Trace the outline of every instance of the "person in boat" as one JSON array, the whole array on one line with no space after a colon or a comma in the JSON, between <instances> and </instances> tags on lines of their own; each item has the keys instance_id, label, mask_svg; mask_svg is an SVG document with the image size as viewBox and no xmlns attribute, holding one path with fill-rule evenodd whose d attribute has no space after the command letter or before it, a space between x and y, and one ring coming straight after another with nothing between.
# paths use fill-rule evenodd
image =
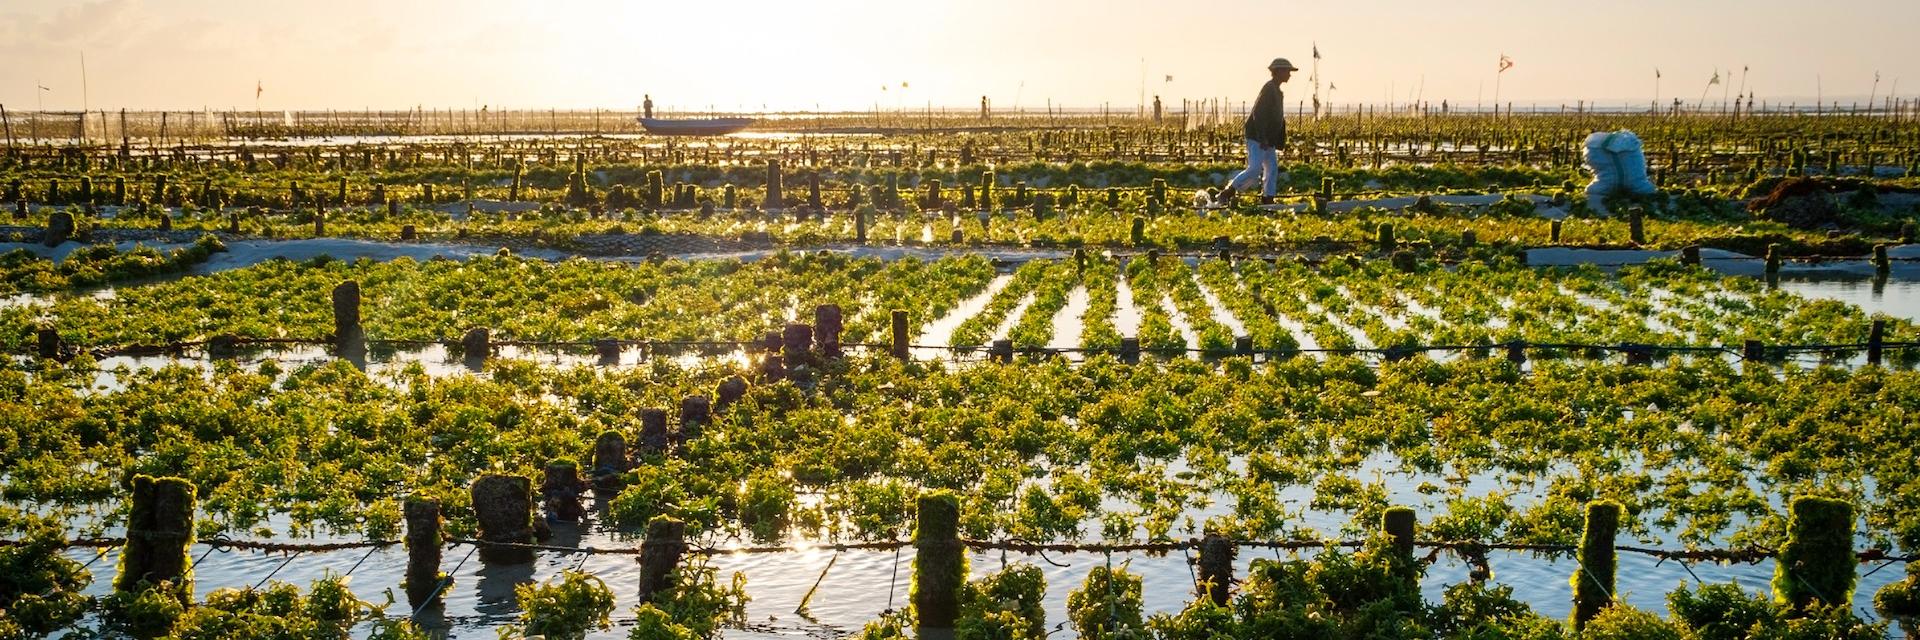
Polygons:
<instances>
[{"instance_id":1,"label":"person in boat","mask_svg":"<svg viewBox=\"0 0 1920 640\"><path fill-rule=\"evenodd\" d=\"M653 119L653 102L650 97L650 93L643 96L643 113L645 118L649 119Z\"/></svg>"},{"instance_id":2,"label":"person in boat","mask_svg":"<svg viewBox=\"0 0 1920 640\"><path fill-rule=\"evenodd\" d=\"M1269 64L1270 79L1262 85L1244 126L1245 141L1248 152L1248 165L1246 169L1233 176L1215 200L1216 205L1231 205L1236 192L1256 179L1261 179L1263 183L1261 202L1266 205L1274 200L1281 177L1277 155L1278 151L1286 147L1286 126L1284 118L1284 95L1279 86L1290 79L1291 73L1299 70L1285 58L1276 58Z\"/></svg>"}]
</instances>

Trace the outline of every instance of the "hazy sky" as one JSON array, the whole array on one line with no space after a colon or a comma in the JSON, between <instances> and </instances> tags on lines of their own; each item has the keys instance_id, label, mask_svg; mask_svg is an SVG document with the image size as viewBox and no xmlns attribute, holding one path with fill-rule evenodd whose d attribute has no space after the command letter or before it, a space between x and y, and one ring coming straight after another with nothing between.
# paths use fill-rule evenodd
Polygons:
<instances>
[{"instance_id":1,"label":"hazy sky","mask_svg":"<svg viewBox=\"0 0 1920 640\"><path fill-rule=\"evenodd\" d=\"M1451 0L1387 0L1313 3L1237 0L1191 2L1010 0L627 2L615 0L0 0L0 102L10 109L77 108L253 108L257 83L264 109L451 107L601 107L630 110L649 92L659 106L790 109L976 105L985 94L999 107L1057 105L1134 108L1142 87L1176 105L1181 98L1251 99L1271 58L1282 55L1310 68L1312 42L1320 45L1322 76L1336 102L1425 99L1468 104L1494 98L1496 61L1503 52L1516 63L1499 81L1502 101L1551 104L1578 99L1645 102L1653 97L1657 66L1662 99L1699 100L1716 68L1736 90L1742 81L1767 100L1864 99L1880 72L1879 94L1920 95L1920 0ZM1289 102L1312 95L1305 70L1288 87ZM83 97L80 61L84 51L88 79ZM1706 94L1715 103L1725 87L1713 86Z\"/></svg>"}]
</instances>

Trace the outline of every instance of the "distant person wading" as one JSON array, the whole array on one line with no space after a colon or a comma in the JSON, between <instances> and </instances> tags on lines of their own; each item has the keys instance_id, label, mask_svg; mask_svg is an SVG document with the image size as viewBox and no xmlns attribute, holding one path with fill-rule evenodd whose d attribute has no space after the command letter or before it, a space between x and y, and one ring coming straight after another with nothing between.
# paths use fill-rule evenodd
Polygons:
<instances>
[{"instance_id":1,"label":"distant person wading","mask_svg":"<svg viewBox=\"0 0 1920 640\"><path fill-rule=\"evenodd\" d=\"M1286 58L1277 58L1268 66L1272 78L1262 85L1244 127L1248 157L1247 168L1232 177L1215 201L1218 205L1231 205L1236 192L1258 178L1263 182L1261 204L1271 203L1276 194L1281 177L1278 162L1277 151L1286 147L1286 124L1284 118L1284 95L1279 86L1290 79L1291 73L1298 70Z\"/></svg>"}]
</instances>

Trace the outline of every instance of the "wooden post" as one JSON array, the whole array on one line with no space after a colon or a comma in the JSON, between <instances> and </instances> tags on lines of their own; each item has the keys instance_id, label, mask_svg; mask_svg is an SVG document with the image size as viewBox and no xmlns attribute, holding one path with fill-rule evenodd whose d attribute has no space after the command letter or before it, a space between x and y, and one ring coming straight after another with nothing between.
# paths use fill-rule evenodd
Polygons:
<instances>
[{"instance_id":1,"label":"wooden post","mask_svg":"<svg viewBox=\"0 0 1920 640\"><path fill-rule=\"evenodd\" d=\"M462 340L462 347L465 358L471 361L483 361L491 356L490 330L486 327L475 327L468 330Z\"/></svg>"},{"instance_id":2,"label":"wooden post","mask_svg":"<svg viewBox=\"0 0 1920 640\"><path fill-rule=\"evenodd\" d=\"M1765 255L1765 273L1770 274L1774 274L1778 273L1781 267L1782 258L1778 244L1768 244Z\"/></svg>"},{"instance_id":3,"label":"wooden post","mask_svg":"<svg viewBox=\"0 0 1920 640\"><path fill-rule=\"evenodd\" d=\"M43 327L36 330L37 356L43 359L56 359L60 357L63 350L63 343L56 329Z\"/></svg>"},{"instance_id":4,"label":"wooden post","mask_svg":"<svg viewBox=\"0 0 1920 640\"><path fill-rule=\"evenodd\" d=\"M406 224L401 227L400 234L400 240L404 242L410 242L417 240L417 230L415 225L411 224Z\"/></svg>"},{"instance_id":5,"label":"wooden post","mask_svg":"<svg viewBox=\"0 0 1920 640\"><path fill-rule=\"evenodd\" d=\"M724 380L717 385L715 395L714 409L716 413L723 412L734 403L744 398L748 390L748 382L743 378L735 374Z\"/></svg>"},{"instance_id":6,"label":"wooden post","mask_svg":"<svg viewBox=\"0 0 1920 640\"><path fill-rule=\"evenodd\" d=\"M837 304L823 304L817 306L815 310L814 337L817 350L824 359L839 359L842 355L840 337L842 330L842 313Z\"/></svg>"},{"instance_id":7,"label":"wooden post","mask_svg":"<svg viewBox=\"0 0 1920 640\"><path fill-rule=\"evenodd\" d=\"M1743 359L1749 362L1758 362L1764 360L1764 345L1760 340L1754 339L1746 339L1743 344Z\"/></svg>"},{"instance_id":8,"label":"wooden post","mask_svg":"<svg viewBox=\"0 0 1920 640\"><path fill-rule=\"evenodd\" d=\"M1550 220L1550 244L1559 244L1561 241L1563 225L1563 220Z\"/></svg>"},{"instance_id":9,"label":"wooden post","mask_svg":"<svg viewBox=\"0 0 1920 640\"><path fill-rule=\"evenodd\" d=\"M469 491L478 528L477 538L484 542L530 544L535 539L532 516L532 483L527 477L495 474L487 474L475 480ZM482 544L478 551L482 560L489 562L517 563L530 562L535 555L531 549Z\"/></svg>"},{"instance_id":10,"label":"wooden post","mask_svg":"<svg viewBox=\"0 0 1920 640\"><path fill-rule=\"evenodd\" d=\"M1414 548L1416 525L1416 515L1413 509L1406 507L1390 507L1382 515L1382 530L1387 533L1396 552L1408 557L1412 555Z\"/></svg>"},{"instance_id":11,"label":"wooden post","mask_svg":"<svg viewBox=\"0 0 1920 640\"><path fill-rule=\"evenodd\" d=\"M684 539L686 530L686 524L667 515L658 515L649 520L640 556L639 598L642 603L649 602L655 595L670 590L672 574L688 547Z\"/></svg>"},{"instance_id":12,"label":"wooden post","mask_svg":"<svg viewBox=\"0 0 1920 640\"><path fill-rule=\"evenodd\" d=\"M698 438L706 425L711 422L711 402L704 396L695 395L683 398L681 405L680 422L680 429L678 433L678 441L683 442Z\"/></svg>"},{"instance_id":13,"label":"wooden post","mask_svg":"<svg viewBox=\"0 0 1920 640\"><path fill-rule=\"evenodd\" d=\"M989 354L992 361L1002 363L1012 363L1013 347L1011 340L1007 339L998 339L991 342Z\"/></svg>"},{"instance_id":14,"label":"wooden post","mask_svg":"<svg viewBox=\"0 0 1920 640\"><path fill-rule=\"evenodd\" d=\"M891 315L891 354L899 360L908 360L910 356L908 330L908 313L903 310L892 310Z\"/></svg>"},{"instance_id":15,"label":"wooden post","mask_svg":"<svg viewBox=\"0 0 1920 640\"><path fill-rule=\"evenodd\" d=\"M1233 344L1233 353L1238 356L1249 356L1253 355L1253 341L1251 336L1235 336Z\"/></svg>"},{"instance_id":16,"label":"wooden post","mask_svg":"<svg viewBox=\"0 0 1920 640\"><path fill-rule=\"evenodd\" d=\"M1460 244L1464 247L1473 247L1477 245L1477 233L1473 230L1466 230L1461 233Z\"/></svg>"},{"instance_id":17,"label":"wooden post","mask_svg":"<svg viewBox=\"0 0 1920 640\"><path fill-rule=\"evenodd\" d=\"M414 497L404 503L405 541L408 557L403 585L409 603L417 610L436 597L444 578L439 570L442 554L442 543L440 505L436 500Z\"/></svg>"},{"instance_id":18,"label":"wooden post","mask_svg":"<svg viewBox=\"0 0 1920 640\"><path fill-rule=\"evenodd\" d=\"M1200 542L1199 551L1196 593L1199 597L1209 599L1215 606L1226 606L1229 601L1229 593L1233 580L1233 565L1236 552L1236 545L1230 538L1214 533L1207 533Z\"/></svg>"},{"instance_id":19,"label":"wooden post","mask_svg":"<svg viewBox=\"0 0 1920 640\"><path fill-rule=\"evenodd\" d=\"M1884 351L1884 341L1886 325L1886 321L1877 319L1871 322L1869 336L1867 342L1867 359L1869 364L1874 365L1882 364Z\"/></svg>"},{"instance_id":20,"label":"wooden post","mask_svg":"<svg viewBox=\"0 0 1920 640\"><path fill-rule=\"evenodd\" d=\"M1858 564L1853 548L1854 512L1851 504L1842 500L1802 495L1792 501L1790 518L1787 525L1789 539L1780 550L1772 583L1774 599L1798 609L1815 603L1846 606L1853 600Z\"/></svg>"},{"instance_id":21,"label":"wooden post","mask_svg":"<svg viewBox=\"0 0 1920 640\"><path fill-rule=\"evenodd\" d=\"M814 332L812 326L800 323L790 323L784 326L782 334L782 355L785 363L789 368L805 364L814 364L815 360L811 351Z\"/></svg>"},{"instance_id":22,"label":"wooden post","mask_svg":"<svg viewBox=\"0 0 1920 640\"><path fill-rule=\"evenodd\" d=\"M602 338L593 340L592 344L600 365L605 366L612 366L618 364L621 352L621 344L618 340Z\"/></svg>"},{"instance_id":23,"label":"wooden post","mask_svg":"<svg viewBox=\"0 0 1920 640\"><path fill-rule=\"evenodd\" d=\"M917 523L913 538L917 552L913 561L913 579L910 597L918 625L918 636L922 638L933 636L951 637L951 630L958 618L960 593L966 582L968 571L965 550L958 537L959 498L945 491L920 495L917 505Z\"/></svg>"},{"instance_id":24,"label":"wooden post","mask_svg":"<svg viewBox=\"0 0 1920 640\"><path fill-rule=\"evenodd\" d=\"M569 459L549 461L543 470L543 476L540 488L541 499L549 517L558 522L579 523L586 513L580 502L580 496L586 485L581 478L578 463Z\"/></svg>"},{"instance_id":25,"label":"wooden post","mask_svg":"<svg viewBox=\"0 0 1920 640\"><path fill-rule=\"evenodd\" d=\"M1119 357L1122 362L1128 364L1139 364L1141 353L1139 339L1136 337L1123 337L1121 340Z\"/></svg>"},{"instance_id":26,"label":"wooden post","mask_svg":"<svg viewBox=\"0 0 1920 640\"><path fill-rule=\"evenodd\" d=\"M1418 271L1418 263L1417 258L1413 252L1408 250L1397 250L1392 252L1390 259L1392 266L1397 270L1406 273L1412 273Z\"/></svg>"},{"instance_id":27,"label":"wooden post","mask_svg":"<svg viewBox=\"0 0 1920 640\"><path fill-rule=\"evenodd\" d=\"M639 443L640 451L652 454L662 454L666 452L670 443L670 436L666 413L664 409L650 407L641 409L639 414L641 427Z\"/></svg>"},{"instance_id":28,"label":"wooden post","mask_svg":"<svg viewBox=\"0 0 1920 640\"><path fill-rule=\"evenodd\" d=\"M1527 345L1525 341L1513 341L1506 344L1507 355L1507 359L1516 366L1522 365L1526 362L1527 358L1525 351Z\"/></svg>"},{"instance_id":29,"label":"wooden post","mask_svg":"<svg viewBox=\"0 0 1920 640\"><path fill-rule=\"evenodd\" d=\"M866 244L868 237L867 227L868 223L865 209L863 207L855 206L854 211L856 243L861 244Z\"/></svg>"},{"instance_id":30,"label":"wooden post","mask_svg":"<svg viewBox=\"0 0 1920 640\"><path fill-rule=\"evenodd\" d=\"M49 216L42 240L42 244L48 247L54 247L67 241L76 230L73 215L64 210L55 210Z\"/></svg>"},{"instance_id":31,"label":"wooden post","mask_svg":"<svg viewBox=\"0 0 1920 640\"><path fill-rule=\"evenodd\" d=\"M769 159L766 166L766 180L764 209L771 211L784 209L783 188L783 181L779 159Z\"/></svg>"},{"instance_id":32,"label":"wooden post","mask_svg":"<svg viewBox=\"0 0 1920 640\"><path fill-rule=\"evenodd\" d=\"M207 351L210 358L215 359L231 359L236 356L238 340L237 336L230 334L217 334L209 338L207 344Z\"/></svg>"},{"instance_id":33,"label":"wooden post","mask_svg":"<svg viewBox=\"0 0 1920 640\"><path fill-rule=\"evenodd\" d=\"M361 291L357 281L348 280L340 283L332 290L331 297L334 319L334 334L336 346L343 350L360 343L365 339L361 321Z\"/></svg>"},{"instance_id":34,"label":"wooden post","mask_svg":"<svg viewBox=\"0 0 1920 640\"><path fill-rule=\"evenodd\" d=\"M1130 244L1135 247L1143 246L1146 242L1145 233L1146 221L1144 217L1137 216L1132 219L1130 234Z\"/></svg>"},{"instance_id":35,"label":"wooden post","mask_svg":"<svg viewBox=\"0 0 1920 640\"><path fill-rule=\"evenodd\" d=\"M1689 245L1682 248L1680 258L1681 265L1694 266L1698 266L1701 264L1700 245Z\"/></svg>"},{"instance_id":36,"label":"wooden post","mask_svg":"<svg viewBox=\"0 0 1920 640\"><path fill-rule=\"evenodd\" d=\"M597 489L617 491L621 484L619 475L630 468L627 453L627 445L625 437L617 431L610 430L601 432L596 438L593 456L591 461L594 484Z\"/></svg>"},{"instance_id":37,"label":"wooden post","mask_svg":"<svg viewBox=\"0 0 1920 640\"><path fill-rule=\"evenodd\" d=\"M1376 243L1379 250L1384 253L1389 253L1394 251L1397 246L1393 225L1389 223L1380 223L1376 229Z\"/></svg>"},{"instance_id":38,"label":"wooden post","mask_svg":"<svg viewBox=\"0 0 1920 640\"><path fill-rule=\"evenodd\" d=\"M132 483L131 509L127 522L127 541L113 585L116 591L131 592L140 590L145 585L172 584L172 594L186 601L193 594L190 557L187 550L194 542L196 487L183 478L136 475Z\"/></svg>"},{"instance_id":39,"label":"wooden post","mask_svg":"<svg viewBox=\"0 0 1920 640\"><path fill-rule=\"evenodd\" d=\"M1577 565L1571 578L1574 604L1570 626L1577 632L1605 607L1614 601L1616 564L1615 541L1622 508L1618 503L1598 500L1587 503L1584 532L1576 555Z\"/></svg>"},{"instance_id":40,"label":"wooden post","mask_svg":"<svg viewBox=\"0 0 1920 640\"><path fill-rule=\"evenodd\" d=\"M1891 265L1890 258L1888 254L1888 246L1884 244L1874 245L1872 262L1875 267L1877 273L1883 275L1889 273Z\"/></svg>"}]
</instances>

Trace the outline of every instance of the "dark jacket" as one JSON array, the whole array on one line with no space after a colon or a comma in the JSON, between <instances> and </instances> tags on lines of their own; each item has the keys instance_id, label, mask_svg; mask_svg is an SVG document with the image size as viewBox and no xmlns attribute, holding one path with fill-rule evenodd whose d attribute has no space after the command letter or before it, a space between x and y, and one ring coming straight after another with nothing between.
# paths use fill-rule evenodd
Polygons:
<instances>
[{"instance_id":1,"label":"dark jacket","mask_svg":"<svg viewBox=\"0 0 1920 640\"><path fill-rule=\"evenodd\" d=\"M1282 149L1287 146L1286 135L1286 124L1284 118L1284 96L1277 81L1270 79L1262 86L1244 127L1245 137L1275 149Z\"/></svg>"}]
</instances>

